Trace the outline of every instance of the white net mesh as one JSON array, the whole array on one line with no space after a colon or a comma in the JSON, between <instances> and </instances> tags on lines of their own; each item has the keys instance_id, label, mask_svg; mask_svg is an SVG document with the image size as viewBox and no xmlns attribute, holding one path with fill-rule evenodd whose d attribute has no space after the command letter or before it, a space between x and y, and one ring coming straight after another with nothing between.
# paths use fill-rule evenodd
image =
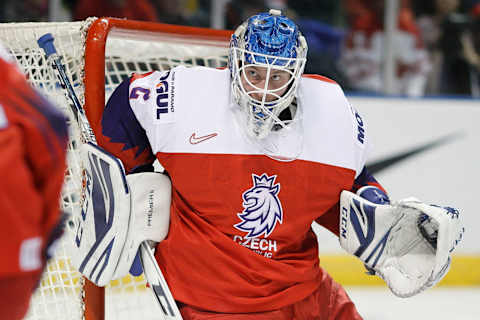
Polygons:
<instances>
[{"instance_id":1,"label":"white net mesh","mask_svg":"<svg viewBox=\"0 0 480 320\"><path fill-rule=\"evenodd\" d=\"M208 43L190 38L177 38L173 36L161 34L157 35L147 34L143 37L140 37L135 33L114 29L110 32L106 46L106 52L105 65L106 71L105 88L107 97L118 84L122 80L134 73L144 73L153 70L166 70L179 65L194 66L225 67L227 63L227 46L218 47L219 43ZM134 47L136 54L126 56L125 52L131 52Z\"/></svg>"},{"instance_id":2,"label":"white net mesh","mask_svg":"<svg viewBox=\"0 0 480 320\"><path fill-rule=\"evenodd\" d=\"M133 73L143 73L153 70L167 70L177 65L223 67L227 64L227 42L200 40L193 35L170 35L139 30L125 30L114 27L107 38L105 60L105 82L97 85L104 86L106 99L118 84ZM0 40L15 59L32 84L38 88L70 116L68 101L58 83L53 70L46 62L43 52L37 45L37 39L46 33L52 33L58 53L62 56L67 73L80 101L84 103L84 84L83 79L85 67L84 62L86 34L94 19L81 22L61 23L20 23L0 24ZM33 297L27 319L63 319L84 319L83 290L83 278L71 266L65 243L73 233L71 229L67 227L61 244L57 248L54 258L49 263L39 286ZM158 319L158 307L150 290L146 288L143 275L139 277L127 277L110 283L106 290L106 319ZM79 143L79 132L75 121L70 121L69 129L71 138L67 159L68 165L61 201L61 206L63 210L74 215L81 209L80 198L82 182L82 166L76 150Z\"/></svg>"}]
</instances>

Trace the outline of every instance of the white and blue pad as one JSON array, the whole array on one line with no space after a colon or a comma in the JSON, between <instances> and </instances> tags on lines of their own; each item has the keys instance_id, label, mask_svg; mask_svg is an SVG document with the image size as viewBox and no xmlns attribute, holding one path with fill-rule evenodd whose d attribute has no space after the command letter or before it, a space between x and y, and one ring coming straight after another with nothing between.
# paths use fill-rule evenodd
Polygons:
<instances>
[{"instance_id":1,"label":"white and blue pad","mask_svg":"<svg viewBox=\"0 0 480 320\"><path fill-rule=\"evenodd\" d=\"M145 241L151 241L157 243L163 240L168 233L170 220L171 184L170 179L161 173L149 172L125 175L121 162L111 154L92 144L85 144L82 148L82 155L85 167L85 191L81 213L74 217L75 236L72 240L72 265L90 280L99 286L105 286L108 282L122 277L128 274L141 243Z\"/></svg>"},{"instance_id":2,"label":"white and blue pad","mask_svg":"<svg viewBox=\"0 0 480 320\"><path fill-rule=\"evenodd\" d=\"M117 263L111 259L118 259L123 249L126 240L131 208L130 197L130 192L122 164L117 158L93 144L89 143L82 146L82 155L85 168L84 181L84 196L81 213L74 216L75 234L72 245L72 264L90 280L100 286L106 285L111 279L116 270Z\"/></svg>"},{"instance_id":3,"label":"white and blue pad","mask_svg":"<svg viewBox=\"0 0 480 320\"><path fill-rule=\"evenodd\" d=\"M450 255L462 237L464 230L459 220L458 210L455 215L447 208L428 205L412 198L407 199L391 204L376 204L348 191L342 191L340 199L340 245L348 252L355 255L384 280L393 293L400 297L407 297L412 296L436 284L447 273L450 266L451 259Z\"/></svg>"}]
</instances>

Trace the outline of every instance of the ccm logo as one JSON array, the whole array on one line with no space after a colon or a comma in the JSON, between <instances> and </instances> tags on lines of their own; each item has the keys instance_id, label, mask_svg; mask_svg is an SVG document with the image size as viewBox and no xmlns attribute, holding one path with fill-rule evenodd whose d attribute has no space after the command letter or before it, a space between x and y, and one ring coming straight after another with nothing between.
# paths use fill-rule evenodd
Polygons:
<instances>
[{"instance_id":1,"label":"ccm logo","mask_svg":"<svg viewBox=\"0 0 480 320\"><path fill-rule=\"evenodd\" d=\"M347 239L347 231L348 213L348 209L344 207L342 207L341 217L340 226L340 235L345 239Z\"/></svg>"},{"instance_id":2,"label":"ccm logo","mask_svg":"<svg viewBox=\"0 0 480 320\"><path fill-rule=\"evenodd\" d=\"M156 114L156 118L159 119L161 118L161 114L164 114L169 112L169 86L168 81L166 81L170 73L170 71L169 70L166 74L159 79L160 82L156 85L157 89L156 88L157 97L156 101L157 107ZM173 105L170 109L172 113L174 110Z\"/></svg>"}]
</instances>

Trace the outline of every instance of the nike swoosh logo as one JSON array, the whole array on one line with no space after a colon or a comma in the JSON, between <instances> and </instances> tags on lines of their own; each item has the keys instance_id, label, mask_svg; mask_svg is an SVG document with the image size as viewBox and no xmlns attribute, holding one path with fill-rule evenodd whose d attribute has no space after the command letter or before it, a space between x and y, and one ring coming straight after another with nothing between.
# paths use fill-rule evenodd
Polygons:
<instances>
[{"instance_id":1,"label":"nike swoosh logo","mask_svg":"<svg viewBox=\"0 0 480 320\"><path fill-rule=\"evenodd\" d=\"M368 172L373 175L391 167L402 161L424 152L429 150L446 144L465 136L464 132L457 132L439 138L430 142L424 144L410 149L404 152L401 152L376 161L366 164Z\"/></svg>"},{"instance_id":2,"label":"nike swoosh logo","mask_svg":"<svg viewBox=\"0 0 480 320\"><path fill-rule=\"evenodd\" d=\"M189 142L192 144L197 144L203 142L207 140L215 137L219 134L215 133L213 133L208 135L197 137L195 133L193 133L190 137Z\"/></svg>"}]
</instances>

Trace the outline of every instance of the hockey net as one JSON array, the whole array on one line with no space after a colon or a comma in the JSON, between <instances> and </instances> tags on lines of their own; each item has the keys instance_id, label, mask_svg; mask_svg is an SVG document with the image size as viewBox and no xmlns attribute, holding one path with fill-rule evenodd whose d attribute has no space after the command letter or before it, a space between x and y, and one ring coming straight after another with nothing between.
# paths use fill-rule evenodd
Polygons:
<instances>
[{"instance_id":1,"label":"hockey net","mask_svg":"<svg viewBox=\"0 0 480 320\"><path fill-rule=\"evenodd\" d=\"M56 79L54 71L48 64L36 41L42 34L51 33L54 37L57 50L61 56L71 82L86 112L93 129L97 131L101 113L110 94L119 83L133 73L143 73L153 70L166 70L178 65L218 67L224 67L227 62L227 52L230 35L228 31L186 27L109 18L90 18L85 21L60 23L18 23L0 24L0 40L15 59L31 83L45 94L72 119L68 106L69 102ZM109 284L104 290L96 288L71 267L68 248L75 230L72 224L67 224L64 237L55 252L32 299L27 319L63 319L96 319L158 319L159 309L142 276L136 277L129 276ZM61 199L61 208L73 217L79 213L81 207L82 177L82 166L77 149L80 141L79 131L74 120L69 122L70 140L67 159L68 167Z\"/></svg>"}]
</instances>

